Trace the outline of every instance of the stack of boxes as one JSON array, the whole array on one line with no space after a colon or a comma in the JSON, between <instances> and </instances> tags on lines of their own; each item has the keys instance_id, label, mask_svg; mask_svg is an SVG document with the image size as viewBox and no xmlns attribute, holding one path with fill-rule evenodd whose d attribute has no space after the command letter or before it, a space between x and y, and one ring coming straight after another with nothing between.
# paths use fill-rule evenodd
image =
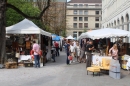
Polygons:
<instances>
[{"instance_id":1,"label":"stack of boxes","mask_svg":"<svg viewBox=\"0 0 130 86\"><path fill-rule=\"evenodd\" d=\"M109 76L115 79L120 79L121 77L120 69L120 65L118 60L113 60L112 58L110 65Z\"/></svg>"},{"instance_id":2,"label":"stack of boxes","mask_svg":"<svg viewBox=\"0 0 130 86\"><path fill-rule=\"evenodd\" d=\"M130 57L129 55L125 55L121 57L122 63L122 68L125 69L127 68L126 63L127 65L127 61Z\"/></svg>"}]
</instances>

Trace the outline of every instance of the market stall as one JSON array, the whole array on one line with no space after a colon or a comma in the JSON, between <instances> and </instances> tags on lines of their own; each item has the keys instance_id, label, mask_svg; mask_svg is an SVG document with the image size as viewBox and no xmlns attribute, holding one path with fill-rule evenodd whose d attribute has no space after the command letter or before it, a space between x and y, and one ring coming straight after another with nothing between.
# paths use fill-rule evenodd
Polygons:
<instances>
[{"instance_id":1,"label":"market stall","mask_svg":"<svg viewBox=\"0 0 130 86\"><path fill-rule=\"evenodd\" d=\"M124 48L125 44L124 42L124 46L122 42L123 42L123 38L129 37L130 36L130 32L128 31L123 30L119 29L107 28L102 28L104 29L93 30L89 32L83 33L80 35L78 39L89 38L93 39L93 40L97 39L110 38L119 38L120 36L120 40L119 41L117 40L118 41L114 42L118 44L120 48L120 52L117 52L121 55L119 55L119 59L121 59L119 61L122 66L123 69L126 69L126 65L127 61L126 60L128 59L123 60L125 59L122 59L122 57L127 57L123 55L127 53L125 52L124 52L126 48L125 46ZM98 60L96 59L100 59L99 60L101 59L97 58L102 56L93 56L93 61L95 64ZM106 56L108 53L108 51L110 47L108 44L106 48L106 54L107 52ZM123 45L122 49L120 46L121 45L122 46ZM119 53L123 53L121 54ZM106 40L107 42L107 39Z\"/></svg>"},{"instance_id":2,"label":"market stall","mask_svg":"<svg viewBox=\"0 0 130 86\"><path fill-rule=\"evenodd\" d=\"M86 38L90 38L94 40L95 39L109 38L118 37L123 37L130 36L130 32L128 31L123 30L119 29L107 28L101 28L103 29L94 30L87 32L81 34L78 38L79 39Z\"/></svg>"},{"instance_id":3,"label":"market stall","mask_svg":"<svg viewBox=\"0 0 130 86\"><path fill-rule=\"evenodd\" d=\"M20 56L19 61L23 60L27 60L27 58L29 59L31 58L30 51L32 49L33 41L37 41L35 42L38 43L43 51L43 44L45 44L46 48L47 46L48 52L47 58L50 58L51 38L51 33L45 31L41 29L37 26L31 21L27 19L24 19L24 20L14 25L7 27L6 28L6 33L8 36L9 37L5 39L7 39L6 44L7 55L14 53L12 56L8 56L11 57L16 57L15 54L16 52L20 52Z\"/></svg>"}]
</instances>

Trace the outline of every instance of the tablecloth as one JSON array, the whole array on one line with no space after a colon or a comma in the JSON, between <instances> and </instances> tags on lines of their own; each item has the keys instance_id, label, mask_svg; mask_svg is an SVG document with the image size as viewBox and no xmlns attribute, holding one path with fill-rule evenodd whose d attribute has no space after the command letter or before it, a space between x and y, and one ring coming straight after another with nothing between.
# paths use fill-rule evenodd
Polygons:
<instances>
[{"instance_id":1,"label":"tablecloth","mask_svg":"<svg viewBox=\"0 0 130 86\"><path fill-rule=\"evenodd\" d=\"M93 65L98 65L99 67L100 63L102 63L102 58L106 58L111 59L113 58L110 56L105 56L93 55L92 57L92 61Z\"/></svg>"}]
</instances>

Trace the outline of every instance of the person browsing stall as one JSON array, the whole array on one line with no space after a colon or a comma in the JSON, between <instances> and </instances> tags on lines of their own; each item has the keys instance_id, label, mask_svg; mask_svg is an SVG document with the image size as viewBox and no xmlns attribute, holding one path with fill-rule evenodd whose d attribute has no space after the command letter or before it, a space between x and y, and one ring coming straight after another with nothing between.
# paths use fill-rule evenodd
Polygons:
<instances>
[{"instance_id":1,"label":"person browsing stall","mask_svg":"<svg viewBox=\"0 0 130 86\"><path fill-rule=\"evenodd\" d=\"M110 57L111 55L113 59L116 60L118 59L118 51L117 44L114 44L112 48L110 48L109 53Z\"/></svg>"},{"instance_id":2,"label":"person browsing stall","mask_svg":"<svg viewBox=\"0 0 130 86\"><path fill-rule=\"evenodd\" d=\"M87 57L86 64L86 68L89 67L91 67L92 57L92 52L94 49L94 48L92 40L90 40L86 48L88 49L86 49L87 53Z\"/></svg>"},{"instance_id":3,"label":"person browsing stall","mask_svg":"<svg viewBox=\"0 0 130 86\"><path fill-rule=\"evenodd\" d=\"M34 52L34 57L35 63L35 67L39 67L40 69L40 61L39 63L40 58L39 54L40 50L40 46L34 41L33 40L34 45L33 43L33 49L32 49Z\"/></svg>"}]
</instances>

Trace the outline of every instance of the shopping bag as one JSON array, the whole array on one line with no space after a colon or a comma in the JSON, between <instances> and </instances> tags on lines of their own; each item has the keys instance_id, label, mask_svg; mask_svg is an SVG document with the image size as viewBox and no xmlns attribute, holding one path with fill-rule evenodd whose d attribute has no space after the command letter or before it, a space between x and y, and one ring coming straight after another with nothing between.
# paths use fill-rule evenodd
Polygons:
<instances>
[{"instance_id":1,"label":"shopping bag","mask_svg":"<svg viewBox=\"0 0 130 86\"><path fill-rule=\"evenodd\" d=\"M69 60L72 60L73 58L70 54L68 57Z\"/></svg>"},{"instance_id":2,"label":"shopping bag","mask_svg":"<svg viewBox=\"0 0 130 86\"><path fill-rule=\"evenodd\" d=\"M20 58L20 53L16 52L15 56L16 58Z\"/></svg>"}]
</instances>

